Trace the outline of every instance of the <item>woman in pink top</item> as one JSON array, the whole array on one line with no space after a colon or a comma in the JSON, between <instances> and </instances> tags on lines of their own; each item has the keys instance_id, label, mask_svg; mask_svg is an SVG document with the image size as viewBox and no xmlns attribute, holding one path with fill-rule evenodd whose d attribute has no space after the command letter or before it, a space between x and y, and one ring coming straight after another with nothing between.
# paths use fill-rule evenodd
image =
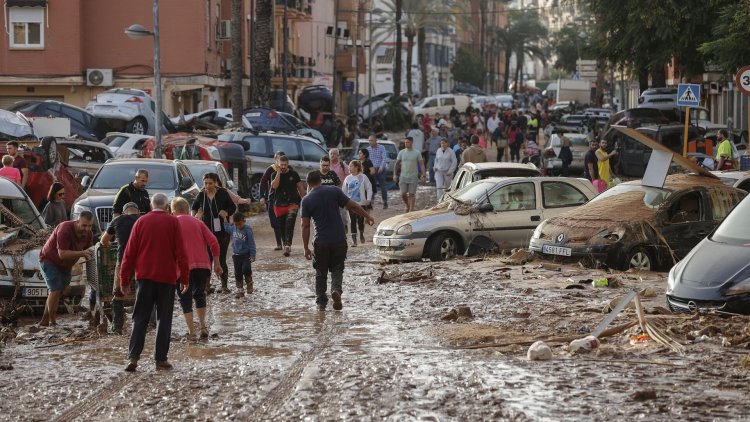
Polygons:
<instances>
[{"instance_id":1,"label":"woman in pink top","mask_svg":"<svg viewBox=\"0 0 750 422\"><path fill-rule=\"evenodd\" d=\"M483 129L479 128L477 128L476 134L479 138L479 144L478 144L483 150L487 150L487 145L485 140L484 137L484 133Z\"/></svg>"},{"instance_id":2,"label":"woman in pink top","mask_svg":"<svg viewBox=\"0 0 750 422\"><path fill-rule=\"evenodd\" d=\"M0 170L0 176L4 177L18 184L21 180L21 174L19 169L13 167L14 158L9 155L5 155L2 159L3 166Z\"/></svg>"}]
</instances>

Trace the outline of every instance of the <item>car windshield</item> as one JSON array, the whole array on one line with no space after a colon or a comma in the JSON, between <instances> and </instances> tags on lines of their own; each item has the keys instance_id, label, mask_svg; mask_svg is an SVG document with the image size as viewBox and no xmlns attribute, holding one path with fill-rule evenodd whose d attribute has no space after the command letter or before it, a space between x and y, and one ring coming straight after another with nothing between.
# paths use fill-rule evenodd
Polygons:
<instances>
[{"instance_id":1,"label":"car windshield","mask_svg":"<svg viewBox=\"0 0 750 422\"><path fill-rule=\"evenodd\" d=\"M485 169L475 172L473 176L474 181L475 181L492 177L526 177L539 176L541 175L540 171L535 168L496 168L492 169Z\"/></svg>"},{"instance_id":2,"label":"car windshield","mask_svg":"<svg viewBox=\"0 0 750 422\"><path fill-rule=\"evenodd\" d=\"M10 229L23 229L19 231L19 237L25 239L30 238L34 235L23 225L18 223L19 220L27 224L35 230L41 230L42 226L37 217L38 211L34 210L25 198L20 199L14 198L1 198L2 204L15 215L18 219L12 218L4 213L0 213L0 223Z\"/></svg>"},{"instance_id":3,"label":"car windshield","mask_svg":"<svg viewBox=\"0 0 750 422\"><path fill-rule=\"evenodd\" d=\"M491 181L480 181L478 182L471 183L458 190L454 193L450 194L452 198L466 204L473 204L485 198L489 191L493 189L497 182Z\"/></svg>"},{"instance_id":4,"label":"car windshield","mask_svg":"<svg viewBox=\"0 0 750 422\"><path fill-rule=\"evenodd\" d=\"M116 136L111 136L104 138L101 142L111 147L119 147L123 145L124 143L128 138L128 136L118 135Z\"/></svg>"},{"instance_id":5,"label":"car windshield","mask_svg":"<svg viewBox=\"0 0 750 422\"><path fill-rule=\"evenodd\" d=\"M643 200L646 206L653 208L657 208L667 200L672 193L673 192L669 190L630 184L620 184L600 194L590 201L593 202L598 201L628 192L642 192L644 195Z\"/></svg>"},{"instance_id":6,"label":"car windshield","mask_svg":"<svg viewBox=\"0 0 750 422\"><path fill-rule=\"evenodd\" d=\"M176 189L177 183L173 167L170 165L159 166L151 165L140 165L131 164L127 165L104 165L101 169L92 183L91 189L118 189L134 180L136 171L141 168L146 169L150 175L146 189L163 190L172 190Z\"/></svg>"},{"instance_id":7,"label":"car windshield","mask_svg":"<svg viewBox=\"0 0 750 422\"><path fill-rule=\"evenodd\" d=\"M216 173L216 166L212 164L196 164L188 163L188 167L190 172L199 188L203 188L203 175L211 172Z\"/></svg>"},{"instance_id":8,"label":"car windshield","mask_svg":"<svg viewBox=\"0 0 750 422\"><path fill-rule=\"evenodd\" d=\"M736 245L750 246L750 225L747 224L748 213L750 213L750 201L746 198L739 203L717 228L715 232L711 236L711 240L718 242Z\"/></svg>"}]
</instances>

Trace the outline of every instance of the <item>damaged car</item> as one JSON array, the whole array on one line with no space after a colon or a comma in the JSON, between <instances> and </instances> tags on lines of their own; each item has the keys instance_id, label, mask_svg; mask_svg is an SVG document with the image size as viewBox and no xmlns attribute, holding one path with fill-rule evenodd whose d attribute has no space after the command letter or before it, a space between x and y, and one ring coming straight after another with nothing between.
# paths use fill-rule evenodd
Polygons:
<instances>
[{"instance_id":1,"label":"damaged car","mask_svg":"<svg viewBox=\"0 0 750 422\"><path fill-rule=\"evenodd\" d=\"M434 207L389 218L380 223L373 240L380 258L387 261L419 260L425 258L435 261L447 260L458 254L471 254L475 251L486 251L494 249L509 249L528 245L529 238L539 222L580 206L596 196L596 191L587 179L548 177L508 177L504 178L488 178L470 184L452 193Z\"/></svg>"},{"instance_id":2,"label":"damaged car","mask_svg":"<svg viewBox=\"0 0 750 422\"><path fill-rule=\"evenodd\" d=\"M747 223L750 212L750 200L745 199L730 213L711 235L702 240L688 255L672 268L669 274L666 294L667 302L671 310L677 312L690 312L716 310L733 313L750 314L750 262L748 258L750 251L750 227Z\"/></svg>"},{"instance_id":3,"label":"damaged car","mask_svg":"<svg viewBox=\"0 0 750 422\"><path fill-rule=\"evenodd\" d=\"M603 265L624 270L631 268L648 271L668 268L687 254L697 244L716 228L734 206L745 196L745 192L725 185L720 180L693 174L674 174L667 176L662 188L644 186L640 180L622 183L604 192L587 204L571 212L567 212L545 221L536 228L529 245L532 251L550 257L573 258L586 261L595 266Z\"/></svg>"},{"instance_id":4,"label":"damaged car","mask_svg":"<svg viewBox=\"0 0 750 422\"><path fill-rule=\"evenodd\" d=\"M0 177L0 298L7 300L15 299L16 303L21 303L34 307L44 307L48 294L48 289L40 271L39 255L49 233L40 214L26 193L18 185L7 179ZM63 293L63 297L73 297L80 299L84 294L85 286L82 274L82 263L73 266L71 283Z\"/></svg>"}]
</instances>

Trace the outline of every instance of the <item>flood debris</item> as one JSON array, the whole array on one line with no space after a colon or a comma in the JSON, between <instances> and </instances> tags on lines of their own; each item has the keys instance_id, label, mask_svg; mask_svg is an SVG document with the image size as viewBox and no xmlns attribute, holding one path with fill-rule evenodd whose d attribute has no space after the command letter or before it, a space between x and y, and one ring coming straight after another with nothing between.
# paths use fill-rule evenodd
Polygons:
<instances>
[{"instance_id":1,"label":"flood debris","mask_svg":"<svg viewBox=\"0 0 750 422\"><path fill-rule=\"evenodd\" d=\"M653 400L657 398L657 394L655 390L649 389L650 390L645 390L637 391L632 394L631 395L631 399L636 401L640 401Z\"/></svg>"},{"instance_id":2,"label":"flood debris","mask_svg":"<svg viewBox=\"0 0 750 422\"><path fill-rule=\"evenodd\" d=\"M527 249L519 248L518 249L514 249L511 255L503 260L504 263L508 265L522 265L533 260L535 254Z\"/></svg>"},{"instance_id":3,"label":"flood debris","mask_svg":"<svg viewBox=\"0 0 750 422\"><path fill-rule=\"evenodd\" d=\"M548 360L552 359L553 354L551 348L543 341L537 341L529 347L527 353L527 359L531 361L540 360Z\"/></svg>"},{"instance_id":4,"label":"flood debris","mask_svg":"<svg viewBox=\"0 0 750 422\"><path fill-rule=\"evenodd\" d=\"M459 306L452 309L441 318L442 320L447 321L467 321L473 319L473 314L469 306Z\"/></svg>"},{"instance_id":5,"label":"flood debris","mask_svg":"<svg viewBox=\"0 0 750 422\"><path fill-rule=\"evenodd\" d=\"M571 341L568 347L569 353L574 353L578 351L588 351L596 349L600 347L600 342L598 338L593 335L589 335L589 336Z\"/></svg>"},{"instance_id":6,"label":"flood debris","mask_svg":"<svg viewBox=\"0 0 750 422\"><path fill-rule=\"evenodd\" d=\"M399 271L387 272L384 268L381 272L376 281L376 284L395 283L427 283L436 281L434 271L432 265L426 268L409 271Z\"/></svg>"}]
</instances>

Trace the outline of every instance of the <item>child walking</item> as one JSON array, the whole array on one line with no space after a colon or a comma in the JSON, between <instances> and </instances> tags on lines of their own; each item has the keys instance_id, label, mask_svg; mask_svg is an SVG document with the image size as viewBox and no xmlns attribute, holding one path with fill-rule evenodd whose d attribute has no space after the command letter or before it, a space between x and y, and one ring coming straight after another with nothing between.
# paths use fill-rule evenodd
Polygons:
<instances>
[{"instance_id":1,"label":"child walking","mask_svg":"<svg viewBox=\"0 0 750 422\"><path fill-rule=\"evenodd\" d=\"M248 294L253 294L253 289L252 270L251 263L255 261L256 257L256 246L252 229L245 222L245 217L241 212L237 212L232 215L232 225L226 223L225 228L231 235L233 242L232 241L234 271L237 290L235 297L240 298L244 297L243 286L243 279Z\"/></svg>"},{"instance_id":2,"label":"child walking","mask_svg":"<svg viewBox=\"0 0 750 422\"><path fill-rule=\"evenodd\" d=\"M343 187L344 193L352 200L364 208L370 207L373 194L372 187L367 177L362 172L362 164L357 160L352 160L349 165L350 173L344 180ZM357 233L359 228L359 239L361 243L365 243L364 232L364 217L360 216L353 211L349 210L351 228L352 246L357 247Z\"/></svg>"}]
</instances>

